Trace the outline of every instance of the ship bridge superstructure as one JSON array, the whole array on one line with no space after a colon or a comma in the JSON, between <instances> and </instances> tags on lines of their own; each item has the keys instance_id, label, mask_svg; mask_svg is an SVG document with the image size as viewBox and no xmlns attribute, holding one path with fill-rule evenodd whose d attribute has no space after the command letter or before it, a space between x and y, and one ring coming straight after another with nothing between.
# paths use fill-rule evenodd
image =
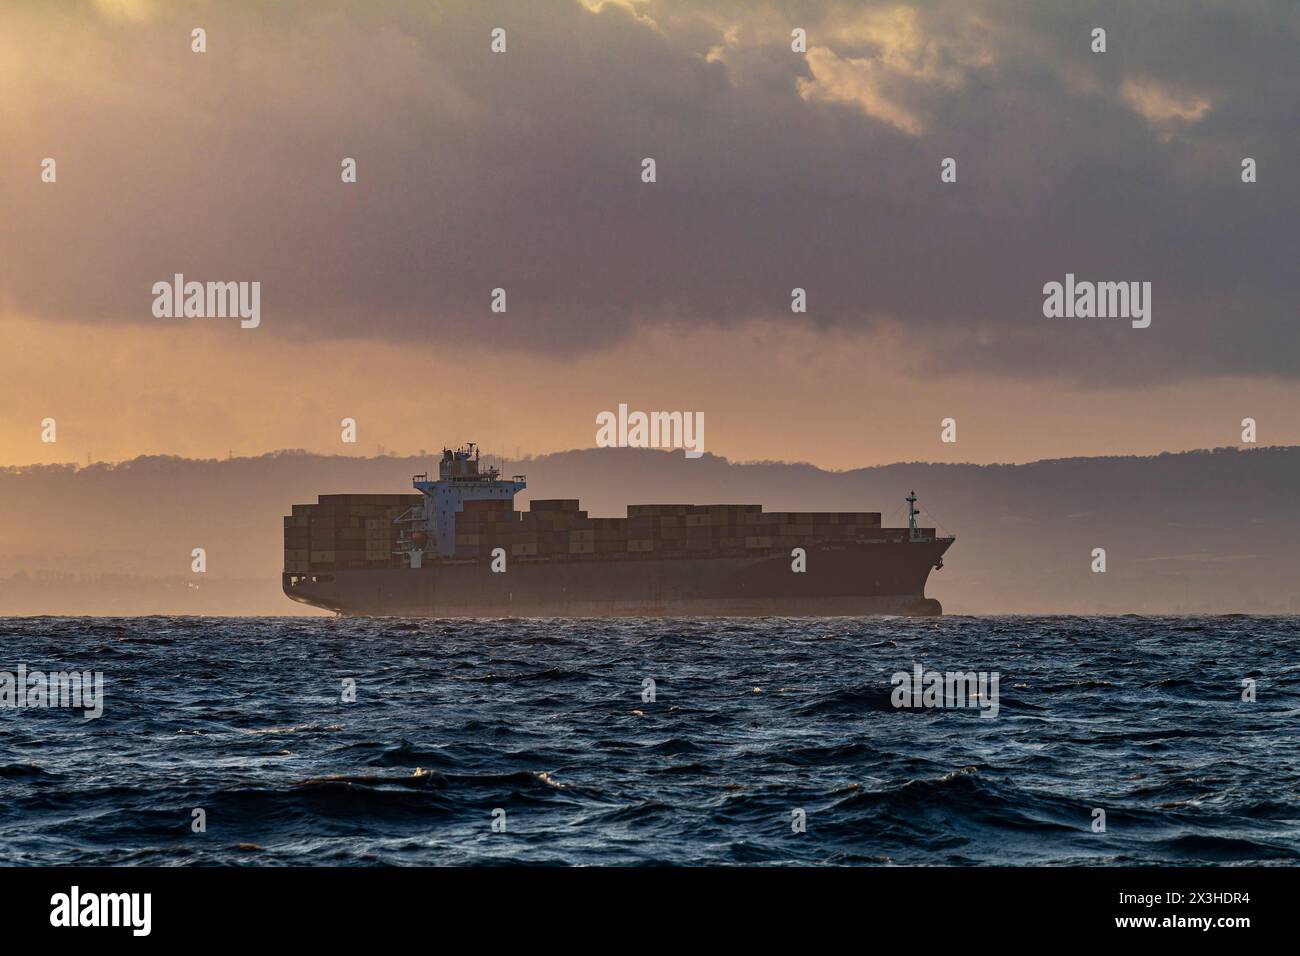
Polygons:
<instances>
[{"instance_id":1,"label":"ship bridge superstructure","mask_svg":"<svg viewBox=\"0 0 1300 956\"><path fill-rule=\"evenodd\" d=\"M402 541L413 567L420 567L423 553L430 553L451 558L456 553L456 531L457 515L462 512L466 501L499 500L513 501L514 495L526 488L525 475L514 475L508 480L502 479L496 467L480 468L480 453L474 442L457 449L443 449L437 480L431 480L428 474L413 475L413 487L424 496L423 508L413 508L398 521L410 525Z\"/></svg>"}]
</instances>

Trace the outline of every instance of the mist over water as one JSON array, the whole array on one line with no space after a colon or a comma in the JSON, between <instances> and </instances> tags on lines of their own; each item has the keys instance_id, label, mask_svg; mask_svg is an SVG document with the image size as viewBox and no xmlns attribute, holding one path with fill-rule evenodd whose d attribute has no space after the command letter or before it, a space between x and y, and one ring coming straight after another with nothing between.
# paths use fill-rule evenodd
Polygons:
<instances>
[{"instance_id":1,"label":"mist over water","mask_svg":"<svg viewBox=\"0 0 1300 956\"><path fill-rule=\"evenodd\" d=\"M9 864L1195 864L1295 864L1300 857L1300 774L1295 765L1300 696L1300 617L1004 618L634 621L421 621L349 619L61 618L0 619L0 669L103 671L104 716L86 721L79 709L0 709L0 863ZM999 672L1000 711L895 709L891 674L926 669ZM1242 678L1257 682L1257 702L1242 701ZM191 832L196 807L206 811L206 833ZM1106 832L1092 832L1095 807L1106 811ZM505 810L506 832L493 833L493 809ZM347 678L356 680L356 703L341 702ZM793 810L805 811L806 833L792 832ZM654 680L654 701L643 701L646 678Z\"/></svg>"}]
</instances>

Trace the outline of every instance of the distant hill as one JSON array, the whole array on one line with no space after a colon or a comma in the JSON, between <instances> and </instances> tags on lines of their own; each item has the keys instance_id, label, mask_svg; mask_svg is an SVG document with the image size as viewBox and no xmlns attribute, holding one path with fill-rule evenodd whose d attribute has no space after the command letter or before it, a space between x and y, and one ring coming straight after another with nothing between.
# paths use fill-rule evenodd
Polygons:
<instances>
[{"instance_id":1,"label":"distant hill","mask_svg":"<svg viewBox=\"0 0 1300 956\"><path fill-rule=\"evenodd\" d=\"M837 473L790 462L735 463L710 455L689 461L680 453L624 449L570 451L502 465L505 473L523 472L537 497L578 497L593 515L622 515L628 502L760 503L770 510L872 510L905 524L904 496L914 487L931 522L958 536L942 570L932 574L928 593L942 601L948 613L1300 613L1300 446L1251 449L1223 449L1146 457L1082 458L990 466L906 463ZM216 461L147 456L116 464L0 468L0 614L121 614L176 613L253 615L305 613L280 593L281 515L323 493L408 491L412 474L433 468L429 458L342 458L282 451L258 457ZM209 571L201 575L190 572L191 548L206 548ZM1091 573L1091 551L1106 548L1108 573Z\"/></svg>"}]
</instances>

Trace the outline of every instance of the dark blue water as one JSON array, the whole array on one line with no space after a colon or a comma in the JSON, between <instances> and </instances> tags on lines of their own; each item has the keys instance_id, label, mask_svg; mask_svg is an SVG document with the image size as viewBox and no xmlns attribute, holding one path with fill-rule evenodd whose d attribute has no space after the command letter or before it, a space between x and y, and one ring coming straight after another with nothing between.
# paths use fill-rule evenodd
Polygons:
<instances>
[{"instance_id":1,"label":"dark blue water","mask_svg":"<svg viewBox=\"0 0 1300 956\"><path fill-rule=\"evenodd\" d=\"M0 864L639 864L1090 864L1295 863L1300 857L1300 618L1095 618L476 622L312 619L0 619L0 669L97 670L105 674L104 715L87 721L78 710L0 708ZM933 670L986 670L1000 673L999 715L983 719L978 709L896 709L889 676L916 663ZM1257 701L1242 701L1242 678L1257 681ZM341 702L344 678L356 680L356 702ZM206 811L206 833L192 833L193 809ZM1106 832L1093 832L1094 807L1106 811ZM792 830L793 810L805 811L806 833ZM495 808L505 810L505 832L492 832ZM642 702L646 678L655 680L655 701Z\"/></svg>"}]
</instances>

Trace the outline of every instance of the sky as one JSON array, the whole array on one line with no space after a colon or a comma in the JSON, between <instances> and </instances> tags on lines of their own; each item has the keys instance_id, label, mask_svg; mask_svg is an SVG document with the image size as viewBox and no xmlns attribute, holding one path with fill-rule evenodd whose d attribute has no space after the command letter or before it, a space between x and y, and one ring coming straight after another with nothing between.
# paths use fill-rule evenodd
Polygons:
<instances>
[{"instance_id":1,"label":"sky","mask_svg":"<svg viewBox=\"0 0 1300 956\"><path fill-rule=\"evenodd\" d=\"M123 459L146 453L218 458L292 447L328 453L413 452L471 440L506 456L594 446L597 413L618 408L703 412L706 450L738 460L797 460L840 469L903 460L994 462L1238 445L1244 417L1256 419L1260 444L1300 444L1300 238L1300 7L1288 2L1011 3L1000 0L871 3L674 0L485 2L68 0L0 6L0 464ZM1082 280L1151 283L1151 326L1138 329L1125 318L1046 318L1043 286L1070 273ZM260 282L261 321L155 317L153 285L180 273L188 280ZM357 443L342 443L342 418L357 420ZM792 289L806 290L807 312L791 312ZM943 159L955 158L956 182L941 181ZM57 442L42 442L44 419L57 421ZM956 442L942 442L942 419L954 418ZM506 312L490 309L495 288L506 290ZM505 30L505 53L491 50L493 28ZM192 52L193 29L205 30L206 52ZM1246 157L1255 160L1256 182L1241 181ZM42 181L44 159L56 160L56 181ZM342 182L341 163L351 158L357 181ZM655 182L642 181L645 158L655 159Z\"/></svg>"}]
</instances>

